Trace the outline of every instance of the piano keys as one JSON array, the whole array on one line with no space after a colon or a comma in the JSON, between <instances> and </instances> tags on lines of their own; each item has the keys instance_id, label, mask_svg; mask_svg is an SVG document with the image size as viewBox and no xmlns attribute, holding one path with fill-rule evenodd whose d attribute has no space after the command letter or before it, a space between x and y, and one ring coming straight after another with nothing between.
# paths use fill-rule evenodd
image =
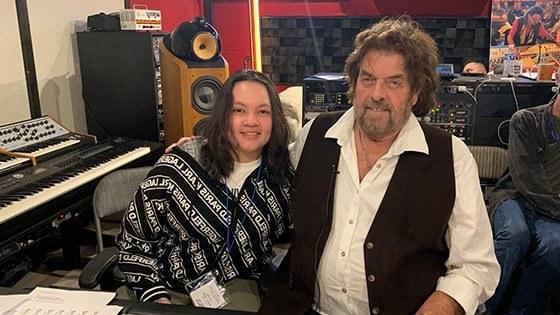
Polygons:
<instances>
[{"instance_id":1,"label":"piano keys","mask_svg":"<svg viewBox=\"0 0 560 315\"><path fill-rule=\"evenodd\" d=\"M154 161L162 152L163 145L159 143L121 138L108 139L98 143L94 136L77 134L69 131L48 117L12 124L6 127L0 127L0 149L10 155L0 155L0 248L19 239L25 239L33 232L56 223L57 219L63 218L76 209L77 205L88 202L98 179L116 169L126 165L144 166L147 160ZM22 154L36 158L36 165L32 164L29 158L21 157ZM145 163L138 163L142 159Z\"/></svg>"},{"instance_id":2,"label":"piano keys","mask_svg":"<svg viewBox=\"0 0 560 315\"><path fill-rule=\"evenodd\" d=\"M96 179L114 170L151 152L151 148L147 146L140 146L129 143L117 143L109 141L68 153L53 159L46 161L35 166L26 168L9 174L0 178L0 223L6 222L15 216L55 198L86 183Z\"/></svg>"}]
</instances>

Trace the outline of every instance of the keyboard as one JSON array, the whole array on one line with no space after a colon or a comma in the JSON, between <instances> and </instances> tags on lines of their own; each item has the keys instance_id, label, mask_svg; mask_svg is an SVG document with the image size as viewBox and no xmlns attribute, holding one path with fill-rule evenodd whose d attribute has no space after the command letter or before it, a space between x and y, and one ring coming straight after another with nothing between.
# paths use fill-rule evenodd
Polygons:
<instances>
[{"instance_id":1,"label":"keyboard","mask_svg":"<svg viewBox=\"0 0 560 315\"><path fill-rule=\"evenodd\" d=\"M151 152L151 147L124 141L116 142L109 140L97 144L93 144L27 168L0 177L0 224L5 222L34 208L98 178Z\"/></svg>"}]
</instances>

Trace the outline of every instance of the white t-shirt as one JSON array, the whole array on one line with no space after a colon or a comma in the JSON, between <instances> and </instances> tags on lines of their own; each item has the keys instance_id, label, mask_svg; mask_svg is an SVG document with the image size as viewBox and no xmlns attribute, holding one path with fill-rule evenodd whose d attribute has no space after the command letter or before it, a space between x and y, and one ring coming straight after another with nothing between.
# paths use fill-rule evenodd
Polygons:
<instances>
[{"instance_id":1,"label":"white t-shirt","mask_svg":"<svg viewBox=\"0 0 560 315\"><path fill-rule=\"evenodd\" d=\"M230 190L238 189L239 190L242 186L245 180L261 163L261 158L257 159L257 160L245 163L235 162L233 170L229 177L226 180L226 184Z\"/></svg>"}]
</instances>

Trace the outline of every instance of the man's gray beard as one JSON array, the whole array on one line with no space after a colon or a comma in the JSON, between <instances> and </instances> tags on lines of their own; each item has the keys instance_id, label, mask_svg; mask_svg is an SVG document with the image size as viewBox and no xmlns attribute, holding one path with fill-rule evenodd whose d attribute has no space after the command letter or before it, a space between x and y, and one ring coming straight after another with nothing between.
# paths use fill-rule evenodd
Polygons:
<instances>
[{"instance_id":1,"label":"man's gray beard","mask_svg":"<svg viewBox=\"0 0 560 315\"><path fill-rule=\"evenodd\" d=\"M402 122L401 126L397 126L398 123L392 115L393 111L391 107L386 107L388 111L389 117L387 122L388 123L384 125L380 123L382 119L381 117L374 117L366 115L367 105L357 110L355 120L362 131L369 139L374 141L382 139L394 131L399 127L405 126L404 125L410 116L408 114ZM400 117L396 117L397 119Z\"/></svg>"}]
</instances>

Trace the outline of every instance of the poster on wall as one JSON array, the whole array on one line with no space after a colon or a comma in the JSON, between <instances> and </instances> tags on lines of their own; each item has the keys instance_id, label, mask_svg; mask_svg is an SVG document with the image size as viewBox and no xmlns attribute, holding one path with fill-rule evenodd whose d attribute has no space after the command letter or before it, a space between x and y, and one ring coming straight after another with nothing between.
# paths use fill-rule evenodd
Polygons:
<instances>
[{"instance_id":1,"label":"poster on wall","mask_svg":"<svg viewBox=\"0 0 560 315\"><path fill-rule=\"evenodd\" d=\"M522 67L521 72L535 72L538 64L551 63L556 66L560 65L560 0L543 0L531 1L511 0L507 1L501 0L492 0L491 23L490 60L490 69L499 74L503 68L505 60L519 60Z\"/></svg>"}]
</instances>

